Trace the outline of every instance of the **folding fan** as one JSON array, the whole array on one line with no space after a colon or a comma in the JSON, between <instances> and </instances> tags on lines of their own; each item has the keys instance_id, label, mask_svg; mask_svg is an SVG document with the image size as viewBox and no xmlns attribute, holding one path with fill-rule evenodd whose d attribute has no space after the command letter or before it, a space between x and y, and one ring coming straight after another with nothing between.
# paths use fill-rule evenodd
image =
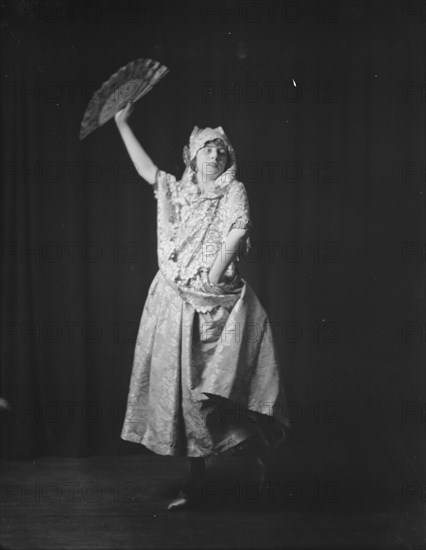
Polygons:
<instances>
[{"instance_id":1,"label":"folding fan","mask_svg":"<svg viewBox=\"0 0 426 550\"><path fill-rule=\"evenodd\" d=\"M79 139L83 139L94 130L104 124L113 117L119 111L125 107L129 101L133 103L150 91L157 82L169 72L168 68L162 65L158 62L150 59L137 59L120 68L105 82L101 86L93 95L85 111L81 124Z\"/></svg>"}]
</instances>

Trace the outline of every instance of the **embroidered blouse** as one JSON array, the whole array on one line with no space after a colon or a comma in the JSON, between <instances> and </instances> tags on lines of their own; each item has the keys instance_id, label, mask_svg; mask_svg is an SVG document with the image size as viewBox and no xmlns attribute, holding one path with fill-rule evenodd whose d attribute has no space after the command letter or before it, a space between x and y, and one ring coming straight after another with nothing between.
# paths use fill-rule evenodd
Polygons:
<instances>
[{"instance_id":1,"label":"embroidered blouse","mask_svg":"<svg viewBox=\"0 0 426 550\"><path fill-rule=\"evenodd\" d=\"M197 311L206 312L220 305L232 307L240 295L244 281L239 275L236 263L238 256L229 265L224 275L224 284L219 286L210 284L208 274L229 232L234 228L248 229L245 239L245 251L249 251L250 245L249 233L252 228L248 197L243 183L233 178L218 179L206 193L202 193L198 184L191 179L183 177L179 182L173 175L157 169L156 178L153 185L154 195L157 200L157 248L159 267L168 281L185 300L192 304Z\"/></svg>"}]
</instances>

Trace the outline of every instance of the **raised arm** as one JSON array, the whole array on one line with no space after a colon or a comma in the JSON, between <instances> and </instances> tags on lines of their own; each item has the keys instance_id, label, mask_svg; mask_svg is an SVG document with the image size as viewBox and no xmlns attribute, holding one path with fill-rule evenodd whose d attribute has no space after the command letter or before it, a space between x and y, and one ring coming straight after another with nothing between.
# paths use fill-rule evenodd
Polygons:
<instances>
[{"instance_id":1,"label":"raised arm","mask_svg":"<svg viewBox=\"0 0 426 550\"><path fill-rule=\"evenodd\" d=\"M127 122L127 121L133 109L133 105L129 102L126 107L118 112L114 118L119 131L130 157L139 175L150 184L154 184L157 170L157 166L153 162L142 147Z\"/></svg>"}]
</instances>

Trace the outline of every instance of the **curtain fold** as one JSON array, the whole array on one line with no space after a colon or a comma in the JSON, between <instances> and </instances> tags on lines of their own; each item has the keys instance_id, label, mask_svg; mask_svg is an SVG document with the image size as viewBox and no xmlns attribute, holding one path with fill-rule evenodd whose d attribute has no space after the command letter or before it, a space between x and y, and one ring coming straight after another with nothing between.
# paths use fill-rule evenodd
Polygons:
<instances>
[{"instance_id":1,"label":"curtain fold","mask_svg":"<svg viewBox=\"0 0 426 550\"><path fill-rule=\"evenodd\" d=\"M203 19L203 3L163 3L165 12L144 1L135 22L110 20L105 2L104 19L93 23L82 15L52 23L15 12L2 31L1 66L2 257L1 320L1 394L11 405L1 413L3 456L24 458L43 455L84 456L94 453L145 452L141 448L120 440L138 325L149 286L157 270L155 222L156 206L150 187L137 176L112 120L81 142L78 137L81 119L92 92L118 68L139 57L153 57L169 67L171 73L137 104L129 124L158 167L180 177L184 168L181 153L193 126L222 126L234 144L239 162L237 176L247 189L253 219L252 250L241 262L241 271L256 292L272 321L287 394L292 407L294 441L339 456L355 456L370 446L372 455L361 459L378 469L384 450L390 453L389 468L402 464L405 451L416 447L420 425L412 424L406 434L400 416L405 403L418 402L423 376L417 367L423 357L421 301L424 297L424 67L424 25L413 13L402 14L400 2L345 2L334 5L336 23L304 18L298 25L282 18L224 22L212 12Z\"/></svg>"}]
</instances>

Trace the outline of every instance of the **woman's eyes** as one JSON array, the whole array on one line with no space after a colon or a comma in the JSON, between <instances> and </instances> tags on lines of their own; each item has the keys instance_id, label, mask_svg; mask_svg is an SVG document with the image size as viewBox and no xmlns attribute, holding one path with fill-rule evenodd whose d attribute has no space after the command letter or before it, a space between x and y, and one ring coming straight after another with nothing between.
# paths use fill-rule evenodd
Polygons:
<instances>
[{"instance_id":1,"label":"woman's eyes","mask_svg":"<svg viewBox=\"0 0 426 550\"><path fill-rule=\"evenodd\" d=\"M226 151L222 149L219 149L217 150L218 154L223 155L223 156L226 155ZM209 153L214 149L210 148L205 148L205 152L208 153Z\"/></svg>"}]
</instances>

